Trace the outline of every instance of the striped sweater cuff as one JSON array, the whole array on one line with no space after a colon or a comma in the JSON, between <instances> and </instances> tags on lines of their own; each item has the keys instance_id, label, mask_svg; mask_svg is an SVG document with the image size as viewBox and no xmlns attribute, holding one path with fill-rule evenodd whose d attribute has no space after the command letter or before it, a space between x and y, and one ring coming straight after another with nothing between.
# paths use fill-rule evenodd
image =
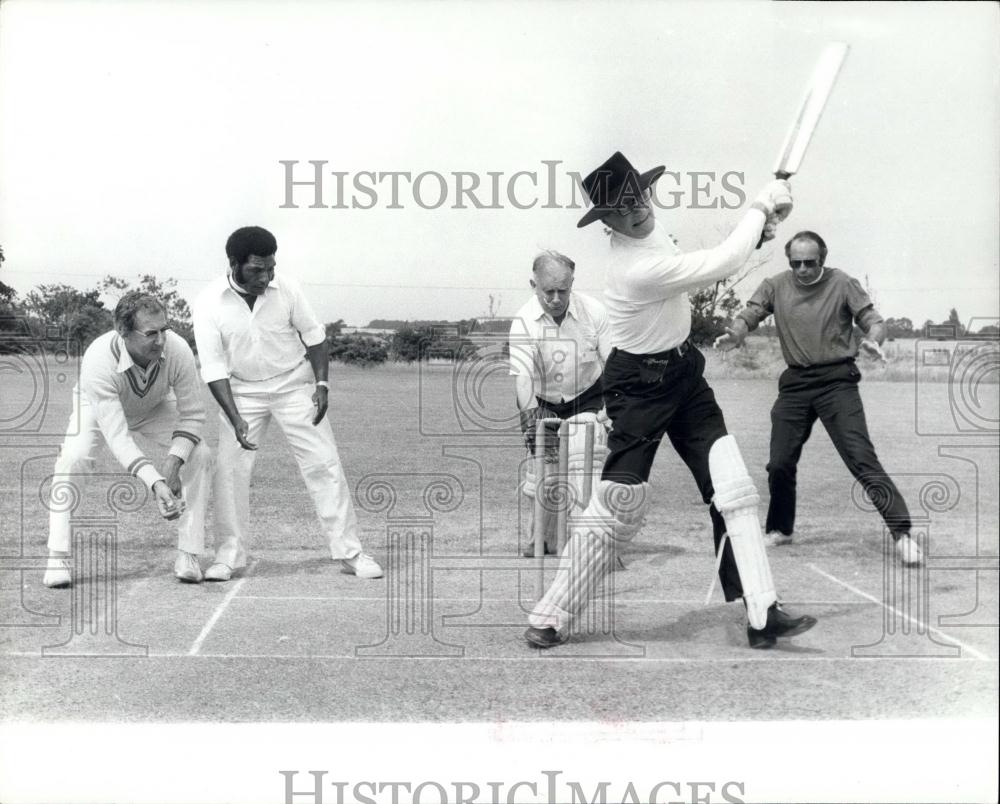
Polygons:
<instances>
[{"instance_id":1,"label":"striped sweater cuff","mask_svg":"<svg viewBox=\"0 0 1000 804\"><path fill-rule=\"evenodd\" d=\"M201 441L200 437L188 431L176 430L172 434L172 442L169 454L177 457L186 462L195 447Z\"/></svg>"}]
</instances>

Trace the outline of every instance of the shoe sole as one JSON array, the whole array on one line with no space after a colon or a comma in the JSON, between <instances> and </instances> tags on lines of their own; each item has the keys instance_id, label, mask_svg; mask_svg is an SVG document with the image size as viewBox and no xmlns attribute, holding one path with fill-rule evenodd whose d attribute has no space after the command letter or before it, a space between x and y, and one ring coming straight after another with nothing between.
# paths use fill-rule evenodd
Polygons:
<instances>
[{"instance_id":1,"label":"shoe sole","mask_svg":"<svg viewBox=\"0 0 1000 804\"><path fill-rule=\"evenodd\" d=\"M556 642L552 642L536 636L530 632L526 632L525 637L526 640L531 647L539 649L546 649L558 646L564 644L568 641L568 638L562 638Z\"/></svg>"},{"instance_id":2,"label":"shoe sole","mask_svg":"<svg viewBox=\"0 0 1000 804\"><path fill-rule=\"evenodd\" d=\"M767 649L775 646L777 639L797 636L808 631L817 624L817 618L807 617L801 624L793 628L778 634L756 637L759 641L758 644L750 643L750 647L754 649Z\"/></svg>"},{"instance_id":3,"label":"shoe sole","mask_svg":"<svg viewBox=\"0 0 1000 804\"><path fill-rule=\"evenodd\" d=\"M759 638L758 643L750 642L749 647L756 650L769 649L776 646L776 637L768 637L766 638Z\"/></svg>"},{"instance_id":4,"label":"shoe sole","mask_svg":"<svg viewBox=\"0 0 1000 804\"><path fill-rule=\"evenodd\" d=\"M61 589L68 588L72 586L72 581L62 581L55 583L45 583L44 586L51 589Z\"/></svg>"},{"instance_id":5,"label":"shoe sole","mask_svg":"<svg viewBox=\"0 0 1000 804\"><path fill-rule=\"evenodd\" d=\"M368 574L359 574L349 567L342 565L340 570L341 574L346 574L362 579L373 580L383 578L385 574L383 571L376 575Z\"/></svg>"},{"instance_id":6,"label":"shoe sole","mask_svg":"<svg viewBox=\"0 0 1000 804\"><path fill-rule=\"evenodd\" d=\"M193 577L187 577L179 575L175 575L175 578L182 583L193 584L197 584L202 582L203 578Z\"/></svg>"}]
</instances>

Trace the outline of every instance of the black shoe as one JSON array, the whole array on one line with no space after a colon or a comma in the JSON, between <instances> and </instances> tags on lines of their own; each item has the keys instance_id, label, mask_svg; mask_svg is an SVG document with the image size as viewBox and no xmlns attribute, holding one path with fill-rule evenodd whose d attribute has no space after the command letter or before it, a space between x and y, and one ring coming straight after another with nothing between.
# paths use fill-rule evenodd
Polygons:
<instances>
[{"instance_id":1,"label":"black shoe","mask_svg":"<svg viewBox=\"0 0 1000 804\"><path fill-rule=\"evenodd\" d=\"M777 602L768 607L767 622L764 628L756 629L748 625L747 630L748 641L751 648L760 649L774 647L777 638L794 636L805 632L812 628L817 622L816 618L808 615L793 617L783 611Z\"/></svg>"},{"instance_id":2,"label":"black shoe","mask_svg":"<svg viewBox=\"0 0 1000 804\"><path fill-rule=\"evenodd\" d=\"M562 634L554 628L549 627L543 628L529 627L524 634L525 638L531 646L544 649L560 645L568 641L568 636Z\"/></svg>"},{"instance_id":3,"label":"black shoe","mask_svg":"<svg viewBox=\"0 0 1000 804\"><path fill-rule=\"evenodd\" d=\"M534 544L532 541L525 549L522 554L523 557L528 558L534 558ZM544 542L544 555L549 556L557 555L556 551L551 548L548 542Z\"/></svg>"}]
</instances>

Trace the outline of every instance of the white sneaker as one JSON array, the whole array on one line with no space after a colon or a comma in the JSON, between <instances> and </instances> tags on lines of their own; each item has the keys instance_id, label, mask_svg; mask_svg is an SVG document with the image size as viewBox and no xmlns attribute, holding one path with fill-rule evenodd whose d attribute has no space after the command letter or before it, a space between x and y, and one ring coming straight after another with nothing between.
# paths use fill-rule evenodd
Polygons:
<instances>
[{"instance_id":1,"label":"white sneaker","mask_svg":"<svg viewBox=\"0 0 1000 804\"><path fill-rule=\"evenodd\" d=\"M64 588L72 585L70 557L68 553L57 551L50 551L46 572L43 577L43 583L46 587L53 588Z\"/></svg>"},{"instance_id":2,"label":"white sneaker","mask_svg":"<svg viewBox=\"0 0 1000 804\"><path fill-rule=\"evenodd\" d=\"M229 566L222 563L213 563L204 574L204 579L209 581L226 582L231 579L233 570Z\"/></svg>"},{"instance_id":3,"label":"white sneaker","mask_svg":"<svg viewBox=\"0 0 1000 804\"><path fill-rule=\"evenodd\" d=\"M792 534L785 534L779 531L769 531L765 537L764 542L767 547L776 547L790 544L793 542L793 538Z\"/></svg>"},{"instance_id":4,"label":"white sneaker","mask_svg":"<svg viewBox=\"0 0 1000 804\"><path fill-rule=\"evenodd\" d=\"M174 567L174 573L176 578L181 581L187 583L200 583L204 577L196 556L190 553L184 551L178 550L178 555Z\"/></svg>"},{"instance_id":5,"label":"white sneaker","mask_svg":"<svg viewBox=\"0 0 1000 804\"><path fill-rule=\"evenodd\" d=\"M904 566L913 567L921 566L923 563L923 553L917 542L910 537L909 534L904 534L901 538L896 541L896 552L901 561Z\"/></svg>"},{"instance_id":6,"label":"white sneaker","mask_svg":"<svg viewBox=\"0 0 1000 804\"><path fill-rule=\"evenodd\" d=\"M375 579L383 577L383 571L380 565L370 556L364 553L360 553L356 556L348 559L342 559L341 562L346 571L348 571L360 578L371 579Z\"/></svg>"}]
</instances>

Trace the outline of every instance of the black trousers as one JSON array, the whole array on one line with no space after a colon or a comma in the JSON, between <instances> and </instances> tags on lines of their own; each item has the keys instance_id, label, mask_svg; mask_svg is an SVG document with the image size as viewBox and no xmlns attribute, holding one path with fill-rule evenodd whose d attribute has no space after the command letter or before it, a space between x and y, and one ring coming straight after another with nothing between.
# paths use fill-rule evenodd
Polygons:
<instances>
[{"instance_id":1,"label":"black trousers","mask_svg":"<svg viewBox=\"0 0 1000 804\"><path fill-rule=\"evenodd\" d=\"M769 487L771 495L766 524L767 531L779 531L787 535L793 532L796 508L796 489L797 467L803 446L808 439L817 418L822 422L840 456L851 473L861 484L896 539L909 531L911 524L908 509L902 496L879 462L868 433L862 401L857 388L861 375L853 359L842 363L805 368L789 367L779 378L779 394L771 412L772 425L769 462L767 466Z\"/></svg>"},{"instance_id":2,"label":"black trousers","mask_svg":"<svg viewBox=\"0 0 1000 804\"><path fill-rule=\"evenodd\" d=\"M716 553L726 529L723 517L711 502L714 492L709 471L708 456L712 443L727 434L724 418L711 389L703 377L705 358L697 348L688 343L679 350L649 355L636 355L615 349L609 357L604 372L604 400L612 425L608 442L609 452L601 479L632 485L648 481L654 459L664 434L690 470L704 502L709 505ZM720 582L727 602L742 597L743 592L731 545L726 540L719 571Z\"/></svg>"},{"instance_id":3,"label":"black trousers","mask_svg":"<svg viewBox=\"0 0 1000 804\"><path fill-rule=\"evenodd\" d=\"M598 413L604 406L602 381L600 377L593 385L573 399L557 403L548 401L536 396L540 416L546 418L557 418L565 420L582 413ZM546 436L545 448L546 462L556 463L558 459L558 446L557 425L553 424L546 424ZM536 453L533 437L529 442L529 451L532 456Z\"/></svg>"},{"instance_id":4,"label":"black trousers","mask_svg":"<svg viewBox=\"0 0 1000 804\"><path fill-rule=\"evenodd\" d=\"M597 414L604 406L602 381L600 377L593 385L571 400L555 403L536 397L539 407L545 416L557 417L561 419L567 419L582 413L592 412Z\"/></svg>"}]
</instances>

